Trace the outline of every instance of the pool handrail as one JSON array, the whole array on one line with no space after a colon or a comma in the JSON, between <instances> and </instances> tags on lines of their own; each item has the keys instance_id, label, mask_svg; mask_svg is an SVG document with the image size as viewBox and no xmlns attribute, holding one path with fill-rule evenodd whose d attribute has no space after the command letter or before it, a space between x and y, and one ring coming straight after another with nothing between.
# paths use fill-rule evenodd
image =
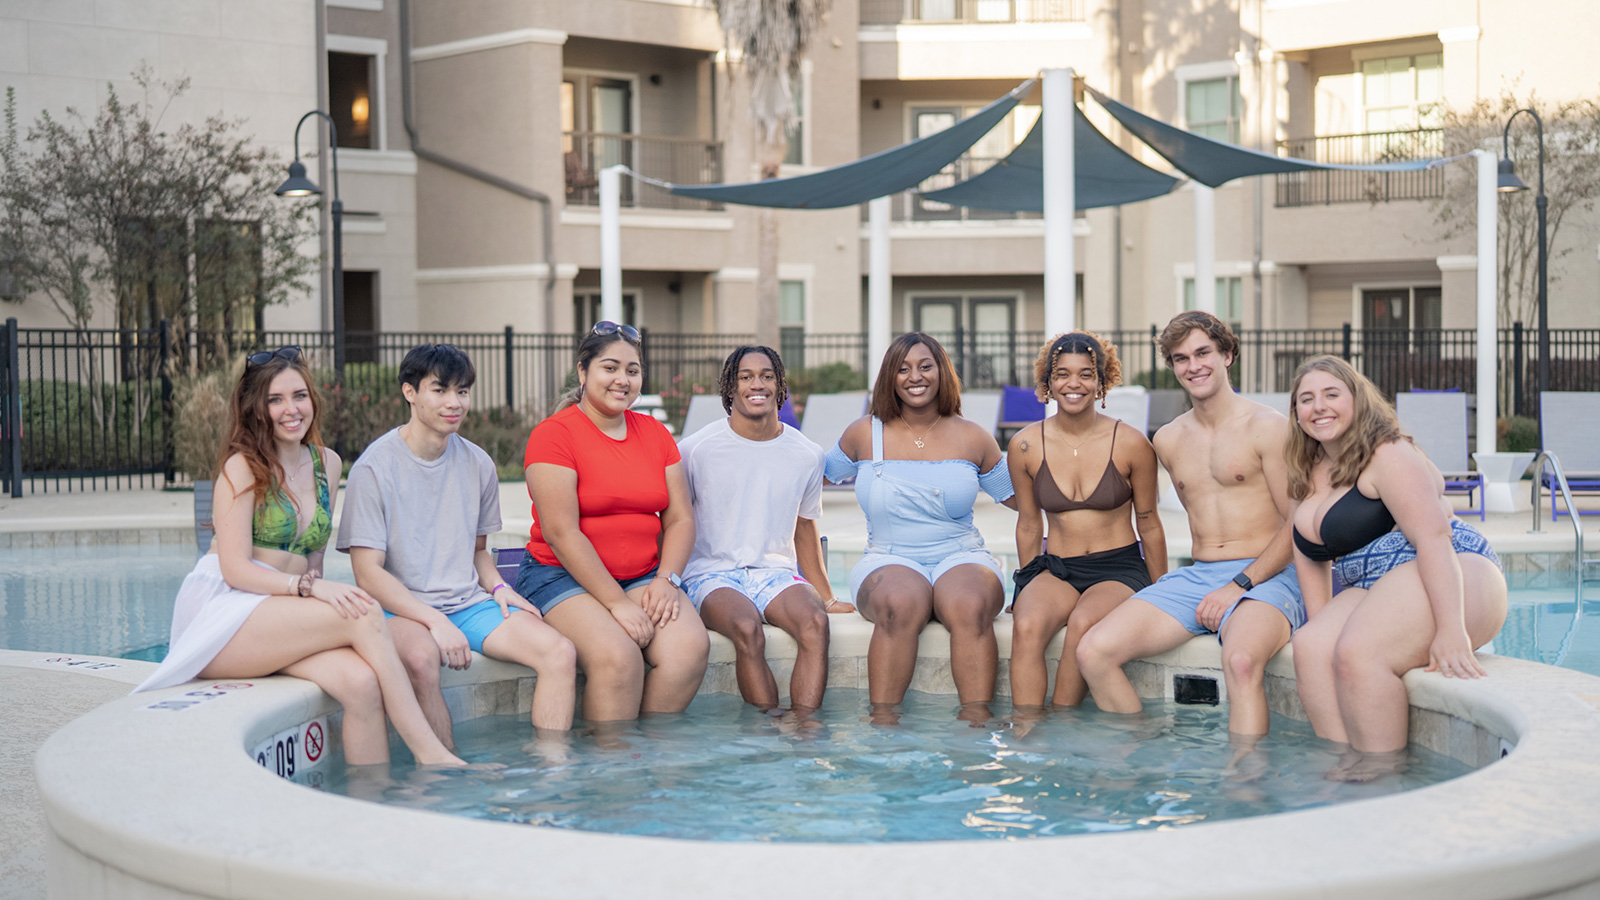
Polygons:
<instances>
[{"instance_id":1,"label":"pool handrail","mask_svg":"<svg viewBox=\"0 0 1600 900\"><path fill-rule=\"evenodd\" d=\"M1529 533L1542 533L1540 514L1542 491L1538 488L1543 482L1545 462L1549 462L1564 501L1569 510L1576 510L1567 480L1562 469L1559 458L1554 451L1546 449L1539 452L1534 462L1534 486L1532 502L1533 526ZM1575 585L1573 621L1559 649L1555 665L1561 665L1570 648L1572 640L1576 634L1583 610L1584 560L1583 532L1577 515L1569 515L1569 520L1573 525L1575 545Z\"/></svg>"}]
</instances>

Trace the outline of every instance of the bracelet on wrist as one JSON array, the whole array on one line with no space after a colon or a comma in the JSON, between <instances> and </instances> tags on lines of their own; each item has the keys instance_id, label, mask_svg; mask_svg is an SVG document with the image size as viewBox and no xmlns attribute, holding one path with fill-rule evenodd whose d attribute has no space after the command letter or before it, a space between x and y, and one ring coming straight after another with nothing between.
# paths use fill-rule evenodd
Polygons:
<instances>
[{"instance_id":1,"label":"bracelet on wrist","mask_svg":"<svg viewBox=\"0 0 1600 900\"><path fill-rule=\"evenodd\" d=\"M508 583L501 581L489 590L489 594L493 597L496 595L499 589L509 587Z\"/></svg>"}]
</instances>

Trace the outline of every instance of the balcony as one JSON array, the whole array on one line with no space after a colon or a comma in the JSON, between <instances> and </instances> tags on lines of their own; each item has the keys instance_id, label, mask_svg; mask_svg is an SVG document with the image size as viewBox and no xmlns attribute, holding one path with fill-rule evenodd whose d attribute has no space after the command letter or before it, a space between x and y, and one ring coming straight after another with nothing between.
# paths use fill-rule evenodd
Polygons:
<instances>
[{"instance_id":1,"label":"balcony","mask_svg":"<svg viewBox=\"0 0 1600 900\"><path fill-rule=\"evenodd\" d=\"M566 204L570 206L599 206L598 172L610 166L621 164L644 176L676 184L710 184L722 182L722 144L691 138L657 137L589 132L565 132L563 136ZM659 187L630 178L621 180L621 205L625 207L673 210L721 210L720 204L675 195Z\"/></svg>"},{"instance_id":2,"label":"balcony","mask_svg":"<svg viewBox=\"0 0 1600 900\"><path fill-rule=\"evenodd\" d=\"M1037 219L1042 219L1041 213L995 211L950 205L929 200L907 191L893 197L892 216L893 221L930 222L956 222ZM995 157L962 156L917 186L920 191L932 191L947 188L983 173L1001 160Z\"/></svg>"},{"instance_id":3,"label":"balcony","mask_svg":"<svg viewBox=\"0 0 1600 900\"><path fill-rule=\"evenodd\" d=\"M1438 198L1443 195L1444 173L1442 167L1408 172L1329 171L1284 173L1276 175L1276 207L1295 207L1341 203L1370 203ZM1443 155L1444 135L1441 129L1416 130L1322 136L1288 140L1278 143L1281 155L1319 162L1339 164L1374 164L1438 158Z\"/></svg>"},{"instance_id":4,"label":"balcony","mask_svg":"<svg viewBox=\"0 0 1600 900\"><path fill-rule=\"evenodd\" d=\"M1084 0L862 0L860 16L861 25L872 25L968 23L1048 23L1085 21Z\"/></svg>"}]
</instances>

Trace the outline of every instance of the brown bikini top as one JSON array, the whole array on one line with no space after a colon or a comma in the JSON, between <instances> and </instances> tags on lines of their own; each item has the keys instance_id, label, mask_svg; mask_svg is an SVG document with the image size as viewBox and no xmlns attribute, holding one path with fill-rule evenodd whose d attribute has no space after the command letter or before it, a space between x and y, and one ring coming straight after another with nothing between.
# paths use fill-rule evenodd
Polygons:
<instances>
[{"instance_id":1,"label":"brown bikini top","mask_svg":"<svg viewBox=\"0 0 1600 900\"><path fill-rule=\"evenodd\" d=\"M1059 513L1086 509L1099 510L1114 510L1130 502L1134 492L1128 480L1114 465L1114 451L1116 435L1121 420L1115 420L1110 457L1100 480L1091 494L1083 500L1073 500L1065 496L1048 467L1047 459L1043 458L1047 441L1041 429L1041 464L1033 483L1033 492L1037 505L1046 512Z\"/></svg>"}]
</instances>

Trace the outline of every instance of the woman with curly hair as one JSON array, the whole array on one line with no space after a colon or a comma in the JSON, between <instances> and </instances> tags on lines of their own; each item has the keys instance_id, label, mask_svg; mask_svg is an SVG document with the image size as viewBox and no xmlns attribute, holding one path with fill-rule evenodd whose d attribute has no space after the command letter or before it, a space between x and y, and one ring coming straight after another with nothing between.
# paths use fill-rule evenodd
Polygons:
<instances>
[{"instance_id":1,"label":"woman with curly hair","mask_svg":"<svg viewBox=\"0 0 1600 900\"><path fill-rule=\"evenodd\" d=\"M1316 733L1363 754L1333 776L1364 779L1398 767L1407 740L1409 704L1401 676L1420 665L1449 677L1478 678L1486 674L1472 651L1498 633L1507 613L1507 587L1496 556L1481 534L1454 516L1438 469L1401 429L1394 411L1370 381L1337 357L1319 357L1299 366L1291 393L1295 422L1286 447L1297 569L1309 620L1292 639L1299 694ZM1334 597L1331 577L1336 574L1345 588Z\"/></svg>"},{"instance_id":2,"label":"woman with curly hair","mask_svg":"<svg viewBox=\"0 0 1600 900\"><path fill-rule=\"evenodd\" d=\"M1086 696L1087 686L1076 665L1075 652L1082 634L1135 592L1149 585L1168 570L1165 538L1158 511L1157 458L1150 441L1136 429L1095 408L1122 379L1116 346L1090 332L1062 333L1042 347L1033 366L1038 398L1057 402L1057 413L1020 431L1009 443L1008 462L1019 514L1016 529L1019 569L1012 577L1016 586L1010 675L1013 704L1021 711L1043 708L1048 687L1045 648L1062 629L1066 630L1052 701L1057 706L1078 706Z\"/></svg>"},{"instance_id":3,"label":"woman with curly hair","mask_svg":"<svg viewBox=\"0 0 1600 900\"><path fill-rule=\"evenodd\" d=\"M230 401L230 424L214 498L215 541L185 581L176 600L169 651L161 665L135 692L173 686L194 678L239 679L282 673L312 681L343 705L343 754L351 765L385 763L390 758L386 714L421 765L465 765L439 739L426 720L390 636L381 607L361 588L320 578L341 465L339 455L322 445L318 427L322 407L299 347L286 347L250 355Z\"/></svg>"}]
</instances>

